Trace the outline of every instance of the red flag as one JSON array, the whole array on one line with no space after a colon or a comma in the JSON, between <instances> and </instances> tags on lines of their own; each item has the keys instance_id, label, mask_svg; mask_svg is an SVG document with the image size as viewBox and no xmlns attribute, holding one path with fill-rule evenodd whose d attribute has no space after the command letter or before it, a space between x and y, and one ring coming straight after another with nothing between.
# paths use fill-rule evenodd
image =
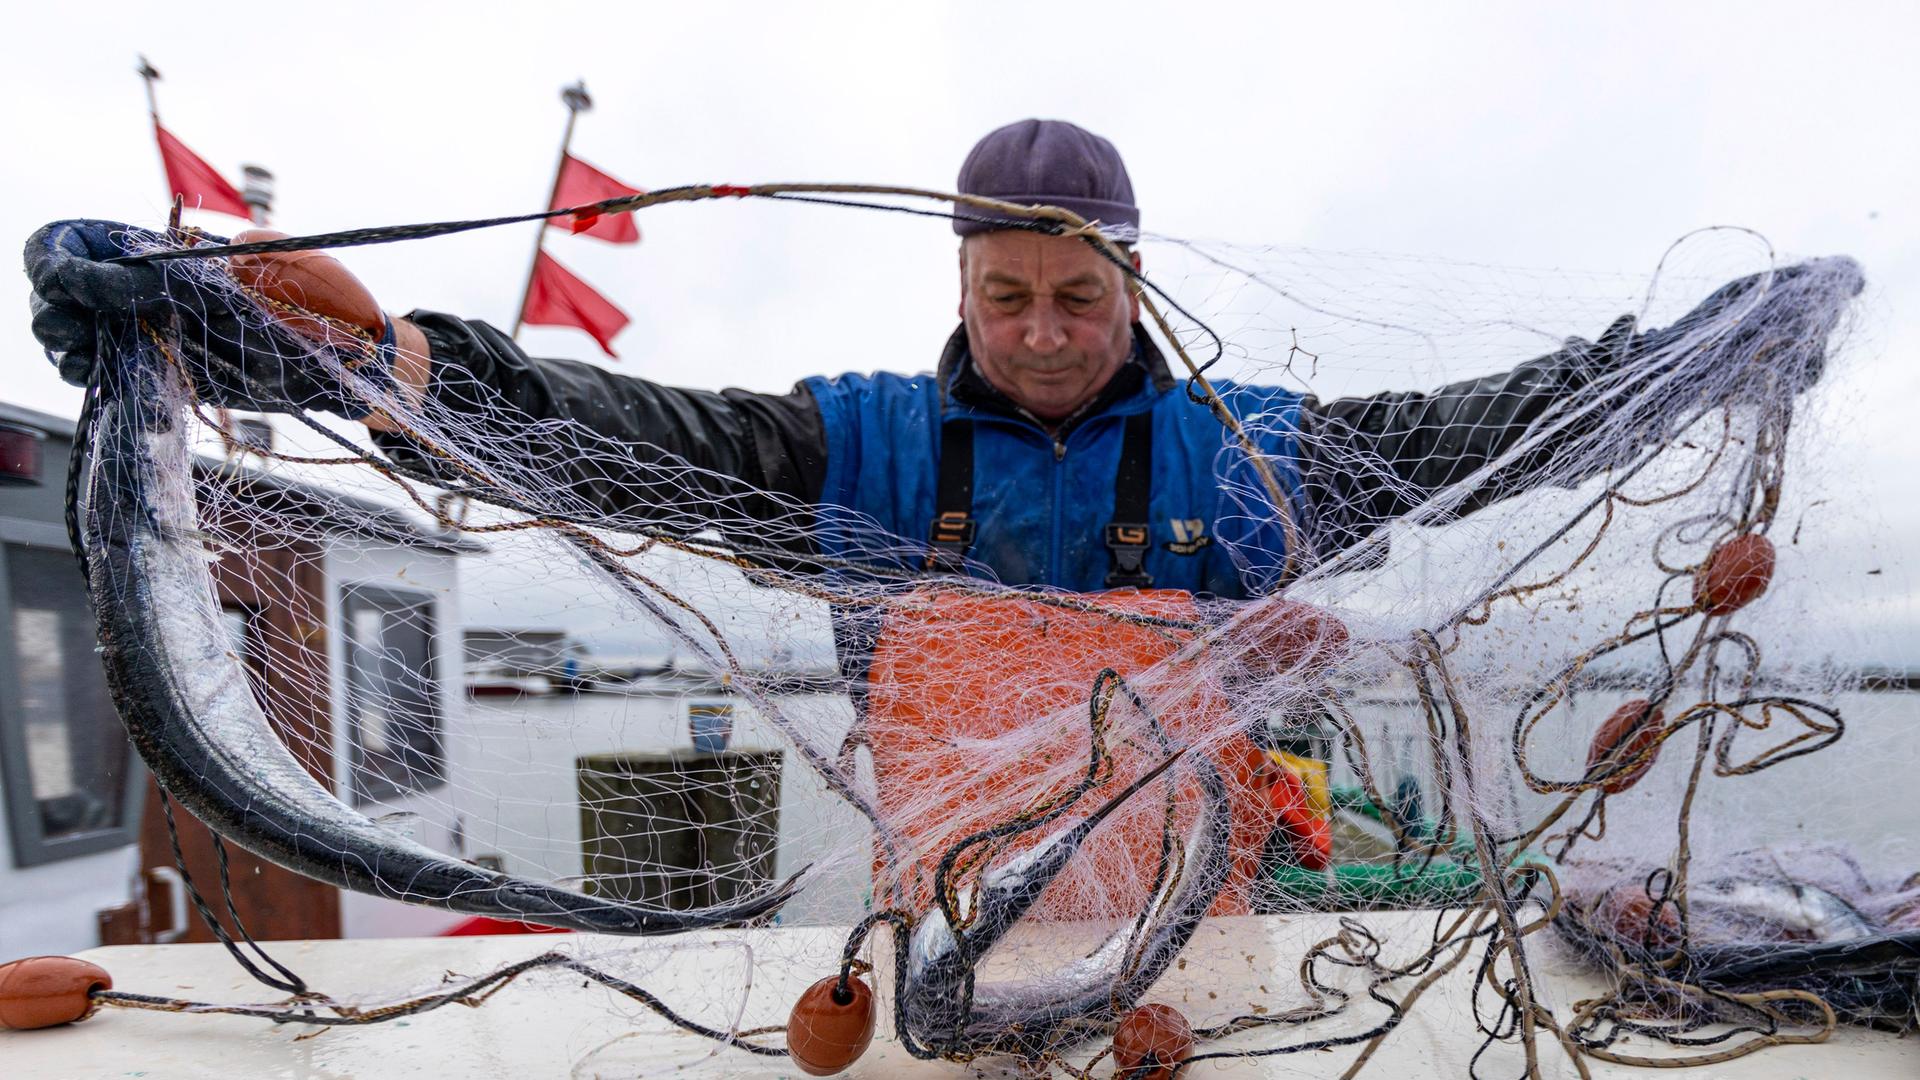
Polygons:
<instances>
[{"instance_id":1,"label":"red flag","mask_svg":"<svg viewBox=\"0 0 1920 1080\"><path fill-rule=\"evenodd\" d=\"M618 197L641 194L641 190L629 186L571 155L565 155L563 160L550 209L557 209L594 203ZM610 242L626 244L639 242L640 234L630 212L604 216L582 216L573 222L573 231Z\"/></svg>"},{"instance_id":2,"label":"red flag","mask_svg":"<svg viewBox=\"0 0 1920 1080\"><path fill-rule=\"evenodd\" d=\"M250 218L249 210L240 193L211 166L187 147L155 120L155 129L171 194L183 195L186 206L228 214L244 219Z\"/></svg>"},{"instance_id":3,"label":"red flag","mask_svg":"<svg viewBox=\"0 0 1920 1080\"><path fill-rule=\"evenodd\" d=\"M538 253L521 320L526 324L575 327L583 330L594 338L609 357L617 358L610 341L631 321L625 313L543 251Z\"/></svg>"}]
</instances>

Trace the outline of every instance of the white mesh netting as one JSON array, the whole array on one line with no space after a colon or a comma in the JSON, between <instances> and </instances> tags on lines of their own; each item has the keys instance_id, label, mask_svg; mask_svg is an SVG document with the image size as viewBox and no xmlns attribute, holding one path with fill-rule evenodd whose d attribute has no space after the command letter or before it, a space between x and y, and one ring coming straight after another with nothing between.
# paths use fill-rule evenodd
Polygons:
<instances>
[{"instance_id":1,"label":"white mesh netting","mask_svg":"<svg viewBox=\"0 0 1920 1080\"><path fill-rule=\"evenodd\" d=\"M1836 784L1850 756L1890 752L1883 702L1842 665L1845 614L1791 584L1816 566L1847 470L1819 455L1820 431L1846 418L1816 385L1843 349L1861 271L1847 259L1781 260L1752 233L1717 229L1683 239L1650 275L1552 271L1146 237L1141 245L1169 356L1219 357L1209 390L1174 363L1197 411L1222 402L1243 428L1218 434L1223 514L1290 541L1284 565L1236 550L1259 598L1236 602L1162 591L1069 595L926 570L926 546L584 429L469 395L397 394L354 333L299 337L305 357L428 453L431 475L283 417L275 450L238 448L229 418L194 398L224 350L159 324L103 359L87 505L88 551L122 709L163 786L230 839L328 881L423 906L648 937L544 939L572 962L625 980L715 1039L781 1051L786 1006L751 995L755 965L876 980L883 1023L914 1055L968 1061L1012 1055L1078 1073L1165 973L1256 962L1198 927L1203 915L1390 908L1445 910L1394 935L1358 927L1261 958L1263 1000L1185 1001L1200 1055L1266 1055L1386 1037L1435 969L1485 963L1486 1070L1547 1045L1605 1057L1623 1033L1724 1040L1685 1053L1724 1054L1818 1030L1832 1017L1909 1025L1920 902L1911 847L1868 824L1873 793ZM1539 415L1482 414L1515 435L1462 468L1464 428L1409 461L1365 412L1264 408L1268 386L1335 398L1494 377L1545 353L1575 373ZM166 263L176 285L237 299L255 318L229 332L290 343L285 317L215 260ZM1530 974L1541 949L1571 949L1609 973L1610 996L1576 1004ZM349 671L347 745L298 717L327 695L333 668ZM360 1008L401 1002L421 987L326 988ZM470 682L518 696L448 695L454 662ZM462 659L445 644L450 622L477 629ZM318 644L307 629L332 617L344 640ZM765 926L855 929L785 939ZM659 981L693 952L702 976Z\"/></svg>"}]
</instances>

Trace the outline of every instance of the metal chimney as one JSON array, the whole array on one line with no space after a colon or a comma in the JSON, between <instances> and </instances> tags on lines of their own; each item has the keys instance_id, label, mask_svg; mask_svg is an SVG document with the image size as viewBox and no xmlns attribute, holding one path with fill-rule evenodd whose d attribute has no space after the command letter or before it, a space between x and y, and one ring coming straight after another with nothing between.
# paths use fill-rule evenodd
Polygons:
<instances>
[{"instance_id":1,"label":"metal chimney","mask_svg":"<svg viewBox=\"0 0 1920 1080\"><path fill-rule=\"evenodd\" d=\"M267 168L253 164L242 164L243 183L242 188L242 199L249 208L251 222L256 226L264 226L268 224L274 193L274 176Z\"/></svg>"}]
</instances>

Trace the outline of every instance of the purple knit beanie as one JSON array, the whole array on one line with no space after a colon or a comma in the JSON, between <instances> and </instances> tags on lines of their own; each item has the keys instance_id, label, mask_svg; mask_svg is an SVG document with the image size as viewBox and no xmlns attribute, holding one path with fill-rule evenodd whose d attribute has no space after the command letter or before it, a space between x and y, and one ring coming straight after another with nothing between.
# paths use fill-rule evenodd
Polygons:
<instances>
[{"instance_id":1,"label":"purple knit beanie","mask_svg":"<svg viewBox=\"0 0 1920 1080\"><path fill-rule=\"evenodd\" d=\"M958 191L1019 204L1057 205L1101 224L1101 231L1111 240L1128 244L1138 240L1139 212L1124 163L1112 143L1067 121L1027 119L1000 128L983 137L970 151L959 172ZM963 237L1030 221L1009 215L1001 220L968 220L994 216L991 212L963 206L956 209L954 231Z\"/></svg>"}]
</instances>

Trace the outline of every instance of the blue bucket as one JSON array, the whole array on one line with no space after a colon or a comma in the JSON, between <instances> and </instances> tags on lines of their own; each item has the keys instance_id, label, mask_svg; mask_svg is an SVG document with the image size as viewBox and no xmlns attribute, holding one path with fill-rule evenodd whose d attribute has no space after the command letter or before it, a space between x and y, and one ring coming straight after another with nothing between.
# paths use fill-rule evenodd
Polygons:
<instances>
[{"instance_id":1,"label":"blue bucket","mask_svg":"<svg viewBox=\"0 0 1920 1080\"><path fill-rule=\"evenodd\" d=\"M689 705L688 714L693 748L697 753L716 754L725 751L729 744L734 719L732 703L699 703Z\"/></svg>"}]
</instances>

